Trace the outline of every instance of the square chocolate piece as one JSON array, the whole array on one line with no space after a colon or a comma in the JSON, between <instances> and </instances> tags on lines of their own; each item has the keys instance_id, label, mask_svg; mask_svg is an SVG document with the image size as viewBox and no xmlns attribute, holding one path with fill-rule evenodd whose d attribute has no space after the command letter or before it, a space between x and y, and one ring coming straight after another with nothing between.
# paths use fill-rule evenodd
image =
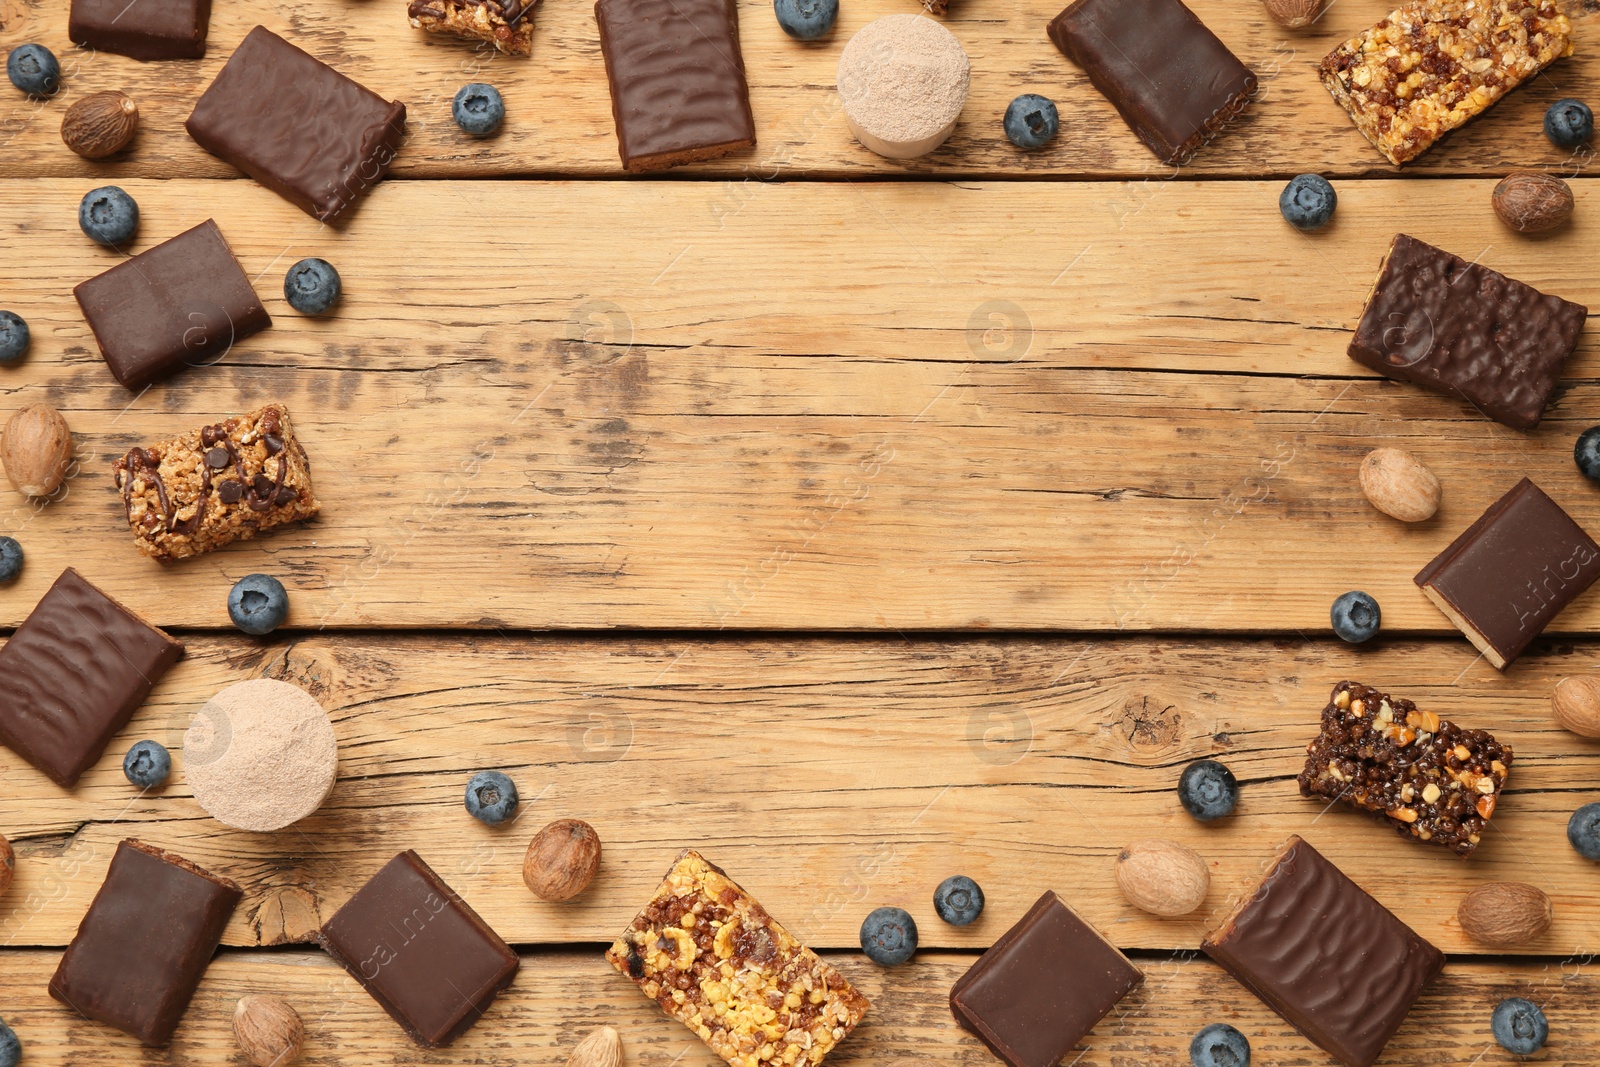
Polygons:
<instances>
[{"instance_id":1,"label":"square chocolate piece","mask_svg":"<svg viewBox=\"0 0 1600 1067\"><path fill-rule=\"evenodd\" d=\"M1166 164L1181 164L1248 106L1257 88L1257 77L1179 0L1075 0L1048 25L1050 41L1084 70L1093 85L1116 107L1123 119L1144 144Z\"/></svg>"},{"instance_id":2,"label":"square chocolate piece","mask_svg":"<svg viewBox=\"0 0 1600 1067\"><path fill-rule=\"evenodd\" d=\"M182 1019L242 895L239 886L161 849L131 839L120 842L102 884L48 987L50 995L90 1019L109 1024L154 1047L167 1044Z\"/></svg>"},{"instance_id":3,"label":"square chocolate piece","mask_svg":"<svg viewBox=\"0 0 1600 1067\"><path fill-rule=\"evenodd\" d=\"M339 217L380 180L394 158L405 135L406 105L385 99L259 25L247 35L197 103L184 126L197 143L318 219L331 222Z\"/></svg>"},{"instance_id":4,"label":"square chocolate piece","mask_svg":"<svg viewBox=\"0 0 1600 1067\"><path fill-rule=\"evenodd\" d=\"M204 56L212 0L71 0L68 31L71 42L94 50L119 54L143 61L200 58Z\"/></svg>"},{"instance_id":5,"label":"square chocolate piece","mask_svg":"<svg viewBox=\"0 0 1600 1067\"><path fill-rule=\"evenodd\" d=\"M502 53L525 56L531 54L536 0L411 0L408 9L409 24L428 33L488 42Z\"/></svg>"},{"instance_id":6,"label":"square chocolate piece","mask_svg":"<svg viewBox=\"0 0 1600 1067\"><path fill-rule=\"evenodd\" d=\"M597 0L595 7L622 163L628 172L656 170L720 156L755 144L755 132L739 38L736 0Z\"/></svg>"},{"instance_id":7,"label":"square chocolate piece","mask_svg":"<svg viewBox=\"0 0 1600 1067\"><path fill-rule=\"evenodd\" d=\"M1415 582L1497 669L1504 670L1568 604L1600 578L1600 546L1556 503L1525 477L1414 577Z\"/></svg>"},{"instance_id":8,"label":"square chocolate piece","mask_svg":"<svg viewBox=\"0 0 1600 1067\"><path fill-rule=\"evenodd\" d=\"M972 965L950 990L950 1007L959 1025L981 1039L994 1054L1012 1067L1056 1067L1118 1002L1143 981L1143 974L1095 929L1083 920L1054 893L1046 890L1029 912Z\"/></svg>"},{"instance_id":9,"label":"square chocolate piece","mask_svg":"<svg viewBox=\"0 0 1600 1067\"><path fill-rule=\"evenodd\" d=\"M235 344L272 324L270 318L213 220L209 220L137 255L74 287L74 294L111 373L125 388L134 391L226 352Z\"/></svg>"},{"instance_id":10,"label":"square chocolate piece","mask_svg":"<svg viewBox=\"0 0 1600 1067\"><path fill-rule=\"evenodd\" d=\"M113 736L124 727L158 680L183 655L184 645L148 624L90 584L74 570L67 567L0 652L0 741L63 787L71 788L98 759Z\"/></svg>"},{"instance_id":11,"label":"square chocolate piece","mask_svg":"<svg viewBox=\"0 0 1600 1067\"><path fill-rule=\"evenodd\" d=\"M1523 431L1537 426L1558 383L1561 366L1575 348L1587 315L1586 307L1544 293L1483 266L1465 260L1405 234L1395 236L1348 348L1350 358L1395 380L1415 383L1466 400L1494 420Z\"/></svg>"},{"instance_id":12,"label":"square chocolate piece","mask_svg":"<svg viewBox=\"0 0 1600 1067\"><path fill-rule=\"evenodd\" d=\"M1443 953L1414 932L1297 835L1285 843L1263 880L1204 942L1201 949L1310 1040L1348 1067L1371 1067L1403 1022L1424 987L1436 977L1445 963Z\"/></svg>"},{"instance_id":13,"label":"square chocolate piece","mask_svg":"<svg viewBox=\"0 0 1600 1067\"><path fill-rule=\"evenodd\" d=\"M399 853L323 925L319 933L320 945L356 979L419 1046L430 1048L445 1047L474 1025L518 972L520 957L412 850Z\"/></svg>"}]
</instances>

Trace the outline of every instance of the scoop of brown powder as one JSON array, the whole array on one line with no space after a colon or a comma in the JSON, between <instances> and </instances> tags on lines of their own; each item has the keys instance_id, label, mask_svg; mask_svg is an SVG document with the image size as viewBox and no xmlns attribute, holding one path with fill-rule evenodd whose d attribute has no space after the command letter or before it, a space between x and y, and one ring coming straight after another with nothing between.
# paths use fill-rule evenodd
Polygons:
<instances>
[{"instance_id":1,"label":"scoop of brown powder","mask_svg":"<svg viewBox=\"0 0 1600 1067\"><path fill-rule=\"evenodd\" d=\"M336 738L326 712L310 694L291 684L268 678L234 684L220 691L197 712L185 735L182 756L184 774L196 800L213 818L235 828L253 831L279 830L311 814L321 806L335 783L337 768Z\"/></svg>"},{"instance_id":2,"label":"scoop of brown powder","mask_svg":"<svg viewBox=\"0 0 1600 1067\"><path fill-rule=\"evenodd\" d=\"M896 14L878 18L858 31L842 50L838 66L837 83L849 126L863 145L889 158L914 158L931 152L948 138L967 98L970 75L969 61L957 38L941 24L919 14Z\"/></svg>"}]
</instances>

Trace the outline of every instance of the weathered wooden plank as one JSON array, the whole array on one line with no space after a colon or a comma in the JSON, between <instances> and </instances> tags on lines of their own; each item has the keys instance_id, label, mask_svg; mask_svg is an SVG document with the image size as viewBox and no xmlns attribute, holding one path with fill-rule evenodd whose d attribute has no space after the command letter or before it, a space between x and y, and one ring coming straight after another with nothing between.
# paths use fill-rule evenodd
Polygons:
<instances>
[{"instance_id":1,"label":"weathered wooden plank","mask_svg":"<svg viewBox=\"0 0 1600 1067\"><path fill-rule=\"evenodd\" d=\"M57 51L70 75L64 100L40 107L8 91L0 117L0 176L219 177L237 173L199 149L182 129L194 101L248 30L260 21L377 91L408 102L411 135L394 168L402 176L616 175L620 169L592 4L551 4L538 10L534 55L526 60L501 57L465 43L431 40L408 26L399 0L360 11L304 0L264 7L218 5L212 14L209 53L204 60L143 64L118 56L80 51L67 42L65 8L45 0L16 0L0 21L0 48L35 39ZM683 171L727 179L722 194L736 201L753 194L747 184L773 178L895 174L1162 178L1171 174L1142 146L1079 70L1048 42L1044 28L1061 4L985 3L955 9L948 21L973 60L972 94L955 135L939 152L911 166L882 159L857 145L846 127L834 87L839 50L860 25L883 14L918 10L913 0L845 7L833 35L819 44L804 46L783 36L765 0L742 3L741 35L759 138L754 149ZM1257 3L1195 0L1195 10L1263 80L1256 106L1240 124L1202 152L1186 173L1257 176L1314 170L1344 176L1395 172L1355 129L1318 81L1316 65L1332 47L1390 12L1392 0L1345 0L1308 32L1285 31ZM1581 167L1589 161L1550 146L1539 125L1548 104L1595 82L1600 66L1590 43L1592 4L1572 0L1580 40L1578 51L1407 170L1437 174L1499 174L1513 166ZM57 133L65 102L101 88L125 90L141 104L143 130L125 160L87 164L64 148ZM1041 153L1019 153L1004 138L1000 118L1009 99L1025 91L1056 98L1065 124L1055 144ZM496 139L475 142L452 125L449 102L462 84L476 79L497 84L509 103L506 128Z\"/></svg>"},{"instance_id":2,"label":"weathered wooden plank","mask_svg":"<svg viewBox=\"0 0 1600 1067\"><path fill-rule=\"evenodd\" d=\"M1597 796L1600 746L1554 727L1547 696L1557 678L1590 668L1593 646L1548 646L1504 678L1453 642L1387 642L1359 652L1329 641L981 638L967 641L709 638L593 639L346 635L262 644L243 639L193 638L190 653L74 792L64 792L0 749L0 828L18 847L17 883L0 907L0 945L55 945L70 939L120 839L137 835L235 877L247 893L225 940L232 945L302 940L394 852L413 846L511 942L606 941L627 924L681 846L698 846L742 881L784 922L817 946L852 947L865 912L890 903L913 911L927 946L977 948L995 931L946 927L931 912L931 890L947 875L964 872L983 883L996 914L1019 914L1045 887L1055 888L1127 948L1192 949L1283 839L1300 832L1426 936L1451 952L1480 952L1453 920L1459 896L1485 880L1532 879L1556 900L1557 925L1528 952L1554 957L1600 949L1600 882L1563 836L1570 811ZM1293 781L1331 684L1351 676L1381 685L1512 743L1518 756L1490 838L1470 862L1403 838L1360 815L1299 798ZM323 812L278 835L231 833L194 804L179 769L166 791L138 798L120 775L120 753L144 736L178 750L191 714L221 686L263 672L308 685L332 711L342 756L340 781ZM1213 889L1201 913L1162 921L1128 907L1113 885L1113 859L1128 842L1157 835L1188 842L1212 863ZM573 906L540 905L520 882L521 855L536 828L562 815L589 819L605 841L605 863L595 886ZM1204 755L1224 759L1245 784L1240 812L1222 825L1197 825L1175 803L1179 769ZM490 830L467 817L460 801L469 775L484 767L509 770L528 801L516 825Z\"/></svg>"},{"instance_id":3,"label":"weathered wooden plank","mask_svg":"<svg viewBox=\"0 0 1600 1067\"><path fill-rule=\"evenodd\" d=\"M67 563L167 625L225 626L226 585L251 570L280 573L295 591L295 626L743 627L1327 630L1327 603L1346 588L1368 588L1394 628L1447 632L1409 578L1495 496L1529 473L1590 527L1600 527L1600 503L1570 463L1571 441L1597 411L1593 332L1570 365L1571 386L1537 434L1515 434L1456 402L1367 376L1342 350L1395 223L1571 298L1600 304L1581 226L1539 243L1506 235L1488 211L1488 181L1353 183L1332 234L1308 241L1276 217L1271 183L1196 183L1160 191L1120 220L1107 205L1132 185L774 185L718 225L700 183L389 183L346 234L323 230L251 182L131 182L147 213L140 248L214 213L278 320L220 360L132 398L107 375L69 289L112 259L74 232L76 180L1 183L0 292L34 325L35 352L0 376L3 410L41 399L62 407L79 438L80 472L60 501L36 508L10 493L0 529L26 540L31 565L0 598L0 623L14 625ZM164 570L136 555L110 484L110 461L128 449L275 397L289 403L313 460L325 516L315 524ZM1364 451L1382 443L1410 446L1444 479L1445 504L1436 520L1409 529L1375 514L1360 497L1354 472ZM325 322L296 316L277 296L279 271L307 253L335 259L346 278L344 310ZM1587 598L1557 624L1568 631L1600 625L1600 600ZM594 241L596 219L629 218L628 241ZM1595 195L1580 182L1580 219Z\"/></svg>"}]
</instances>

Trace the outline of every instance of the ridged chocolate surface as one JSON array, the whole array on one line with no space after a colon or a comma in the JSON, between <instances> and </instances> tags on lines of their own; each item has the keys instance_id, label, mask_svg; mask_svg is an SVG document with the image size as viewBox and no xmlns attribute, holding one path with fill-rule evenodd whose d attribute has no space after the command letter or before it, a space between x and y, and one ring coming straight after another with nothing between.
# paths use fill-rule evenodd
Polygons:
<instances>
[{"instance_id":1,"label":"ridged chocolate surface","mask_svg":"<svg viewBox=\"0 0 1600 1067\"><path fill-rule=\"evenodd\" d=\"M145 61L203 57L208 34L211 0L72 0L69 18L69 37L73 42L95 50L114 53Z\"/></svg>"}]
</instances>

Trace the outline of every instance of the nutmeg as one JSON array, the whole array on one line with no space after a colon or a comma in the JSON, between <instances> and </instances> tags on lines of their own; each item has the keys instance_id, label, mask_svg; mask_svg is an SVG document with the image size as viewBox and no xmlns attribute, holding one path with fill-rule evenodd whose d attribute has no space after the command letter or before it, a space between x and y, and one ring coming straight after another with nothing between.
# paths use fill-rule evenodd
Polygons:
<instances>
[{"instance_id":1,"label":"nutmeg","mask_svg":"<svg viewBox=\"0 0 1600 1067\"><path fill-rule=\"evenodd\" d=\"M282 998L271 995L246 995L238 1001L233 1019L235 1037L240 1049L256 1067L284 1067L300 1055L305 1035L302 1020L294 1008Z\"/></svg>"},{"instance_id":2,"label":"nutmeg","mask_svg":"<svg viewBox=\"0 0 1600 1067\"><path fill-rule=\"evenodd\" d=\"M1498 183L1492 194L1492 202L1495 212L1506 225L1519 232L1527 233L1542 232L1556 228L1569 219L1574 207L1574 196L1566 182L1560 178L1542 171L1525 170L1512 172Z\"/></svg>"},{"instance_id":3,"label":"nutmeg","mask_svg":"<svg viewBox=\"0 0 1600 1067\"><path fill-rule=\"evenodd\" d=\"M1320 18L1329 0L1264 0L1264 5L1272 18L1285 27L1295 29L1306 27Z\"/></svg>"},{"instance_id":4,"label":"nutmeg","mask_svg":"<svg viewBox=\"0 0 1600 1067\"><path fill-rule=\"evenodd\" d=\"M9 419L0 438L0 461L14 489L30 497L46 497L59 488L71 463L73 444L70 429L61 414L47 404L32 404L18 410Z\"/></svg>"},{"instance_id":5,"label":"nutmeg","mask_svg":"<svg viewBox=\"0 0 1600 1067\"><path fill-rule=\"evenodd\" d=\"M0 897L3 897L13 881L15 862L14 852L9 842L4 836L0 834Z\"/></svg>"},{"instance_id":6,"label":"nutmeg","mask_svg":"<svg viewBox=\"0 0 1600 1067\"><path fill-rule=\"evenodd\" d=\"M1364 494L1376 509L1403 522L1420 522L1432 517L1438 509L1441 495L1441 486L1436 476L1416 458L1404 450L1386 447L1373 450L1363 459L1359 472L1359 481Z\"/></svg>"},{"instance_id":7,"label":"nutmeg","mask_svg":"<svg viewBox=\"0 0 1600 1067\"><path fill-rule=\"evenodd\" d=\"M1130 845L1121 851L1116 861L1115 874L1119 889L1130 904L1155 915L1170 917L1189 914L1201 906L1209 890L1209 873L1205 861L1194 851L1179 843L1158 839L1147 839Z\"/></svg>"},{"instance_id":8,"label":"nutmeg","mask_svg":"<svg viewBox=\"0 0 1600 1067\"><path fill-rule=\"evenodd\" d=\"M1536 886L1518 882L1494 882L1479 886L1465 896L1458 907L1457 918L1464 932L1476 941L1491 946L1504 947L1526 944L1539 939L1553 923L1553 906L1548 896Z\"/></svg>"},{"instance_id":9,"label":"nutmeg","mask_svg":"<svg viewBox=\"0 0 1600 1067\"><path fill-rule=\"evenodd\" d=\"M119 152L131 142L138 129L139 113L136 103L122 92L101 90L77 101L66 110L61 127L61 135L64 142L71 150L86 159L98 160Z\"/></svg>"},{"instance_id":10,"label":"nutmeg","mask_svg":"<svg viewBox=\"0 0 1600 1067\"><path fill-rule=\"evenodd\" d=\"M523 869L524 880L529 889L541 899L552 902L564 902L581 894L595 876L601 861L601 842L595 830L586 822L570 818L554 821L535 834L526 854Z\"/></svg>"},{"instance_id":11,"label":"nutmeg","mask_svg":"<svg viewBox=\"0 0 1600 1067\"><path fill-rule=\"evenodd\" d=\"M1591 738L1600 738L1600 676L1573 676L1559 680L1552 693L1552 709L1557 722L1564 728L1580 736Z\"/></svg>"},{"instance_id":12,"label":"nutmeg","mask_svg":"<svg viewBox=\"0 0 1600 1067\"><path fill-rule=\"evenodd\" d=\"M608 1025L592 1031L577 1045L567 1063L567 1067L621 1067L623 1060L623 1048L618 1031Z\"/></svg>"}]
</instances>

